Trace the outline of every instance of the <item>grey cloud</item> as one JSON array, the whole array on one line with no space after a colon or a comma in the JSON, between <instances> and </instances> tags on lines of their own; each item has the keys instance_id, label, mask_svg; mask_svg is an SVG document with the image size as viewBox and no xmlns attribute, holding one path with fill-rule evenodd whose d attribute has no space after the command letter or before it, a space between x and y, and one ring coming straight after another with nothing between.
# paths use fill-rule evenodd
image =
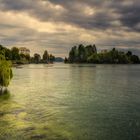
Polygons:
<instances>
[{"instance_id":1,"label":"grey cloud","mask_svg":"<svg viewBox=\"0 0 140 140\"><path fill-rule=\"evenodd\" d=\"M116 37L113 39L109 38L105 40L101 38L102 44L97 41L97 45L102 46L114 46L114 44L119 46L123 46L125 45L129 47L134 47L132 46L140 47L139 38L132 37L128 39L123 39L123 32L132 32L136 34L140 32L140 15L139 17L140 9L140 4L139 0L4 0L0 0L0 11L18 13L26 13L32 17L44 22L50 21L55 23L60 22L72 25L75 27L82 28L88 31L94 31L95 33L99 31L104 31L104 36L110 36L106 32L106 30L112 30L112 31ZM4 41L9 39L10 43L12 42L23 42L21 43L27 42L31 43L32 42L37 42L39 46L48 46L51 48L56 49L61 48L61 51L66 52L70 46L81 42L77 38L77 33L70 34L62 30L57 31L57 33L40 33L31 29L26 28L15 25L0 24L0 28L6 29L5 28L13 30L19 28L18 32L12 36L8 35L2 34L0 36ZM92 15L87 15L82 12L86 6L95 9L94 14ZM60 5L63 9L61 12L60 9L54 8L56 5ZM116 30L120 30L119 34L116 33ZM82 43L86 42L86 40L83 40ZM121 24L116 24L116 22L119 23ZM44 2L46 1L46 5ZM93 42L94 44L94 39Z\"/></svg>"},{"instance_id":2,"label":"grey cloud","mask_svg":"<svg viewBox=\"0 0 140 140\"><path fill-rule=\"evenodd\" d=\"M114 26L110 23L113 21L118 20L125 26L131 29L136 31L136 26L140 21L140 15L139 17L140 9L140 2L137 0L133 0L133 4L126 4L132 1L128 0L116 0L118 1L112 0L83 0L73 0L69 1L63 0L40 0L36 1L32 0L24 1L26 0L12 0L12 3L11 0L0 0L1 4L1 9L6 10L16 11L17 12L22 11L26 12L32 16L33 16L43 21L49 21L62 22L70 24L81 27L87 29L102 29L115 28L115 24ZM41 2L46 1L52 3L50 4L60 5L66 10L60 14L58 14L59 10L53 9L51 6L50 8L47 2L46 5ZM95 8L96 10L94 14L90 16L85 15L84 16L82 12L85 6L90 6L91 8ZM120 17L115 17L112 13L120 15Z\"/></svg>"}]
</instances>

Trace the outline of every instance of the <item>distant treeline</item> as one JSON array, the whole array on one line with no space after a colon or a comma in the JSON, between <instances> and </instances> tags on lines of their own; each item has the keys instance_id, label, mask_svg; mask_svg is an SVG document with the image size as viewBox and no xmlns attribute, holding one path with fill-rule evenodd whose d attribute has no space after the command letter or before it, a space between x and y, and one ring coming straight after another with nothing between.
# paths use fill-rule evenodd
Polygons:
<instances>
[{"instance_id":1,"label":"distant treeline","mask_svg":"<svg viewBox=\"0 0 140 140\"><path fill-rule=\"evenodd\" d=\"M130 51L126 52L120 51L114 48L111 50L105 50L98 53L95 45L91 45L85 46L81 44L78 46L76 46L72 47L69 53L69 57L67 58L65 58L65 63L88 63L105 64L136 64L140 63L140 61L139 57L131 53L133 52Z\"/></svg>"},{"instance_id":2,"label":"distant treeline","mask_svg":"<svg viewBox=\"0 0 140 140\"><path fill-rule=\"evenodd\" d=\"M16 47L14 47L11 49L9 49L1 45L0 46L0 55L4 56L6 60L10 60L10 61L15 64L19 64L34 63L53 63L54 59L55 61L55 55L54 57L51 53L50 55L47 50L45 50L43 55L41 59L41 55L37 53L34 54L32 58L30 55L31 54L22 53L18 50L20 49Z\"/></svg>"},{"instance_id":3,"label":"distant treeline","mask_svg":"<svg viewBox=\"0 0 140 140\"><path fill-rule=\"evenodd\" d=\"M50 55L47 50L45 50L43 55L41 59L41 55L37 53L35 53L33 57L30 57L30 63L37 63L35 64L42 63L48 63L46 64L53 63L55 60L55 55L54 57L51 53Z\"/></svg>"}]
</instances>

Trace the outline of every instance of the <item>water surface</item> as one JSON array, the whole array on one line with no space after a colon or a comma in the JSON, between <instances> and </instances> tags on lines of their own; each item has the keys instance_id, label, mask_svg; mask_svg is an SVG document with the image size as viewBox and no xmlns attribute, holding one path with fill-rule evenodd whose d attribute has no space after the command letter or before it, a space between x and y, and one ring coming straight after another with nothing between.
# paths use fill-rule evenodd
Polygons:
<instances>
[{"instance_id":1,"label":"water surface","mask_svg":"<svg viewBox=\"0 0 140 140\"><path fill-rule=\"evenodd\" d=\"M135 140L140 139L140 65L101 65L75 64L71 65L67 64L54 64L50 65L26 65L19 69L13 68L14 76L9 88L10 93L0 98L0 140L30 140L35 139L40 140Z\"/></svg>"}]
</instances>

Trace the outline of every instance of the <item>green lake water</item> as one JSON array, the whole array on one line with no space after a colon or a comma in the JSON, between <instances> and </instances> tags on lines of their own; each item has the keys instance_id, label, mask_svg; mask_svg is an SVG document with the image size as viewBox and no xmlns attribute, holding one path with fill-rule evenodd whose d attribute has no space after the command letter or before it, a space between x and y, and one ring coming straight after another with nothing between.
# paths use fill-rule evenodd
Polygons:
<instances>
[{"instance_id":1,"label":"green lake water","mask_svg":"<svg viewBox=\"0 0 140 140\"><path fill-rule=\"evenodd\" d=\"M67 64L53 64L51 65L25 65L19 69L13 68L14 76L10 84L9 89L10 93L0 97L0 140L139 140L140 138L140 65L91 65L85 64L81 65L75 64L71 65Z\"/></svg>"}]
</instances>

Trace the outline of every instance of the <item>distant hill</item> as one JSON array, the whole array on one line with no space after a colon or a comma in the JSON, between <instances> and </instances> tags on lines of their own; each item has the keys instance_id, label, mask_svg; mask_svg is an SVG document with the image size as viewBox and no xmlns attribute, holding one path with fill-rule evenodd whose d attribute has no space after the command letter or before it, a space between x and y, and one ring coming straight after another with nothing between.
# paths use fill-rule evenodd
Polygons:
<instances>
[{"instance_id":1,"label":"distant hill","mask_svg":"<svg viewBox=\"0 0 140 140\"><path fill-rule=\"evenodd\" d=\"M55 57L55 62L64 62L64 59L60 57Z\"/></svg>"}]
</instances>

